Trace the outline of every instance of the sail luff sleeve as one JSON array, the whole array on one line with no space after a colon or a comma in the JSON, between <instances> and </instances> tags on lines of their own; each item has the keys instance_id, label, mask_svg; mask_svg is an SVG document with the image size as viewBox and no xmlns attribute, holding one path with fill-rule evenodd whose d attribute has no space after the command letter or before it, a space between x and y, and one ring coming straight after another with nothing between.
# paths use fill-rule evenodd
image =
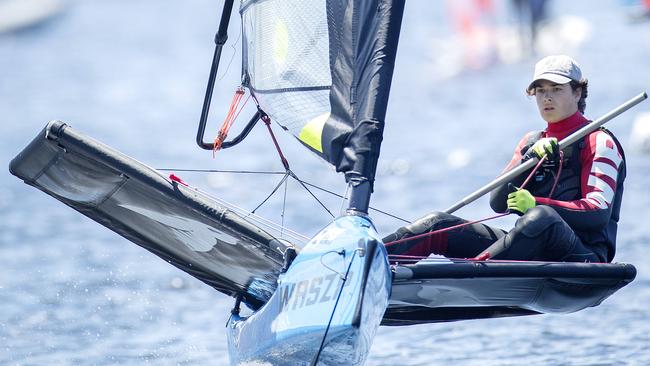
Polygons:
<instances>
[{"instance_id":1,"label":"sail luff sleeve","mask_svg":"<svg viewBox=\"0 0 650 366\"><path fill-rule=\"evenodd\" d=\"M354 82L350 89L350 104L353 109L353 126L342 148L340 158L335 162L338 171L345 172L347 180L373 182L382 139L386 113L395 61L404 6L404 1L376 0L378 1L360 1L355 3L355 9L352 21L352 33L354 37Z\"/></svg>"}]
</instances>

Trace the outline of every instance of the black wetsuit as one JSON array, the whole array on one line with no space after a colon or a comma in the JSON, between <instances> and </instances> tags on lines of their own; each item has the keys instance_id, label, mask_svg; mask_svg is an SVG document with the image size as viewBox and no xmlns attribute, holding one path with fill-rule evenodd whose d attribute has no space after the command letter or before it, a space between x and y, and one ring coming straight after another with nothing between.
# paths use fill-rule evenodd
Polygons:
<instances>
[{"instance_id":1,"label":"black wetsuit","mask_svg":"<svg viewBox=\"0 0 650 366\"><path fill-rule=\"evenodd\" d=\"M392 241L423 233L450 227L468 221L449 214L434 212L400 229L384 238L389 253L413 256L427 256L432 253L444 255L451 258L471 258L486 250L499 253L494 259L588 262L611 262L615 254L616 230L619 217L625 174L625 161L621 146L611 134L604 130L598 130L564 150L563 169L556 185L553 189L558 163L543 165L526 187L535 198L537 206L529 210L517 220L514 228L508 232L482 224L473 224L449 231L391 245ZM528 133L520 142L506 171L518 165L534 142L541 137L556 137L559 141L589 122L578 112L569 118L549 125L546 131ZM491 206L497 212L503 212L507 209L506 198L509 192L507 183L491 192ZM530 172L511 180L513 185L520 186Z\"/></svg>"}]
</instances>

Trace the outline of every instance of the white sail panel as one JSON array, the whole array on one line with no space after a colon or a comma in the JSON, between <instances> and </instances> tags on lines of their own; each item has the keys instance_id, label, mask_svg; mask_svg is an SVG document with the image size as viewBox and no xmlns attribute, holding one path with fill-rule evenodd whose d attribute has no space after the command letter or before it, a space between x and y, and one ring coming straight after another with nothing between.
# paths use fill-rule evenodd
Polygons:
<instances>
[{"instance_id":1,"label":"white sail panel","mask_svg":"<svg viewBox=\"0 0 650 366\"><path fill-rule=\"evenodd\" d=\"M372 187L379 155L404 5L404 0L246 0L241 3L240 11L242 18L242 84L252 92L262 111L278 124L288 130L306 146L344 174L347 182L354 181L354 188L366 182Z\"/></svg>"},{"instance_id":2,"label":"white sail panel","mask_svg":"<svg viewBox=\"0 0 650 366\"><path fill-rule=\"evenodd\" d=\"M305 125L314 118L330 113L329 95L332 82L330 66L330 41L325 0L266 0L264 1L243 1L241 9L244 39L244 66L249 88L253 91L261 107L275 122L288 129L299 139Z\"/></svg>"}]
</instances>

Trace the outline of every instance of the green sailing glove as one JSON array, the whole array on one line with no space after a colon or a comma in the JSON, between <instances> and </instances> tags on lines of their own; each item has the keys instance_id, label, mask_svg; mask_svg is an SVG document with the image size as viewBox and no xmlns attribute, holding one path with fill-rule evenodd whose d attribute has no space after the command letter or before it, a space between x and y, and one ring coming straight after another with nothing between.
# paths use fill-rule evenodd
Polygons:
<instances>
[{"instance_id":1,"label":"green sailing glove","mask_svg":"<svg viewBox=\"0 0 650 366\"><path fill-rule=\"evenodd\" d=\"M536 202L535 199L529 191L525 189L519 189L509 194L507 200L507 206L508 210L512 211L520 216L526 213L530 209L536 206Z\"/></svg>"},{"instance_id":2,"label":"green sailing glove","mask_svg":"<svg viewBox=\"0 0 650 366\"><path fill-rule=\"evenodd\" d=\"M532 153L540 160L544 155L547 155L547 160L551 162L558 160L559 154L559 146L557 138L542 138L536 142L531 148Z\"/></svg>"}]
</instances>

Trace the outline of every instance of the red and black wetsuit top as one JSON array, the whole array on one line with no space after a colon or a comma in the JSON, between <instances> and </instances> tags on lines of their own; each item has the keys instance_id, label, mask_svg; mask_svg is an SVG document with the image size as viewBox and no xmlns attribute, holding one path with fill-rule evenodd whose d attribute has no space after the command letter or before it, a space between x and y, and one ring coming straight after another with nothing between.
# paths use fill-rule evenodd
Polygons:
<instances>
[{"instance_id":1,"label":"red and black wetsuit top","mask_svg":"<svg viewBox=\"0 0 650 366\"><path fill-rule=\"evenodd\" d=\"M617 225L619 218L625 175L625 160L622 148L614 136L608 131L600 129L589 134L582 140L564 149L563 169L552 197L548 196L551 191L557 170L556 164L545 164L526 187L535 198L537 204L553 207L582 240L584 244L590 245L596 248L600 247L607 252L605 256L610 261L614 258L615 250ZM507 171L520 164L526 152L540 137L555 137L560 141L589 122L580 112L576 113L564 120L549 124L546 130L528 133L520 141L510 162L504 171ZM491 205L496 212L503 212L507 209L506 198L508 193L507 184L492 192ZM525 173L511 182L519 187L529 173Z\"/></svg>"}]
</instances>

